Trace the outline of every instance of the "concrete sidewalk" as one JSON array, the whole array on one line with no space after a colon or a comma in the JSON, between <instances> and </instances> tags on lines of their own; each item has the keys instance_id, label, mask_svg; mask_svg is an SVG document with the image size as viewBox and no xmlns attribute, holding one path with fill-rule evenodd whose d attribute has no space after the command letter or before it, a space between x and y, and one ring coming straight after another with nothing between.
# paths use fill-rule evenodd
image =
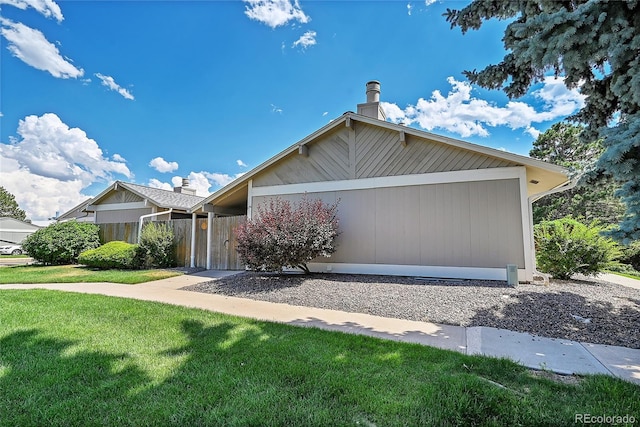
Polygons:
<instances>
[{"instance_id":1,"label":"concrete sidewalk","mask_svg":"<svg viewBox=\"0 0 640 427\"><path fill-rule=\"evenodd\" d=\"M177 276L172 278L136 285L122 285L110 283L42 284L24 285L0 285L0 289L30 289L39 288L115 296L167 303L262 320L370 336L397 341L416 343L466 353L508 358L528 367L548 370L563 374L602 374L611 375L640 384L640 350L621 347L576 342L568 340L548 338L489 327L462 327L380 317L364 314L289 305L179 290L183 287L238 273L226 271L204 271L196 274Z\"/></svg>"},{"instance_id":2,"label":"concrete sidewalk","mask_svg":"<svg viewBox=\"0 0 640 427\"><path fill-rule=\"evenodd\" d=\"M597 279L609 282L618 284L626 287L630 287L636 289L640 289L640 280L626 277L610 273L601 273L596 276Z\"/></svg>"}]
</instances>

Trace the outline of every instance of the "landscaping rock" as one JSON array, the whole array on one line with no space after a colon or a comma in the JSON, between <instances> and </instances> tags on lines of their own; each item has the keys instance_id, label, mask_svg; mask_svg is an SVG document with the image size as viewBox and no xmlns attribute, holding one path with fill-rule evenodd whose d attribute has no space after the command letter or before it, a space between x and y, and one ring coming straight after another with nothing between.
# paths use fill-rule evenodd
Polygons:
<instances>
[{"instance_id":1,"label":"landscaping rock","mask_svg":"<svg viewBox=\"0 0 640 427\"><path fill-rule=\"evenodd\" d=\"M281 303L369 314L378 316L463 326L487 326L551 337L591 343L640 348L640 290L595 280L551 281L549 286L522 284L512 288L502 281L461 280L449 281L409 277L339 274L283 275L247 272L184 288L192 291L218 294ZM589 323L578 319L590 319Z\"/></svg>"}]
</instances>

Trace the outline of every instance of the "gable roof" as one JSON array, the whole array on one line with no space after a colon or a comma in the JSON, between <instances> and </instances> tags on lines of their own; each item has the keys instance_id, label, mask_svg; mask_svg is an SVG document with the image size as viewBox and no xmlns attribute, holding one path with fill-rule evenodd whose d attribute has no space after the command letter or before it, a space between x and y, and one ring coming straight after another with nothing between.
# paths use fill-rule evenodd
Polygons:
<instances>
[{"instance_id":1,"label":"gable roof","mask_svg":"<svg viewBox=\"0 0 640 427\"><path fill-rule=\"evenodd\" d=\"M305 145L310 144L340 126L349 126L350 121L361 122L387 129L426 139L491 157L516 163L527 168L528 179L537 182L528 184L529 188L529 195L541 194L549 190L563 186L569 182L567 169L540 160L495 149L427 132L350 112L346 113L289 147L207 197L193 206L190 211L201 209L208 203L222 202L226 203L240 201L244 195L245 199L249 181L258 174L291 154L300 151ZM543 179L548 182L537 188Z\"/></svg>"},{"instance_id":2,"label":"gable roof","mask_svg":"<svg viewBox=\"0 0 640 427\"><path fill-rule=\"evenodd\" d=\"M12 217L0 217L0 231L35 231L41 228L40 226L27 222L16 219Z\"/></svg>"},{"instance_id":3,"label":"gable roof","mask_svg":"<svg viewBox=\"0 0 640 427\"><path fill-rule=\"evenodd\" d=\"M199 203L204 199L204 197L176 192L167 190L149 187L137 184L116 181L93 199L91 201L91 205L87 206L86 210L91 210L91 206L98 204L112 191L122 188L140 197L146 201L161 208L171 208L188 211L190 207Z\"/></svg>"},{"instance_id":4,"label":"gable roof","mask_svg":"<svg viewBox=\"0 0 640 427\"><path fill-rule=\"evenodd\" d=\"M86 212L86 207L90 205L93 198L88 198L79 204L73 207L67 211L59 215L56 219L56 221L62 221L70 219L74 219L77 218L77 213Z\"/></svg>"}]
</instances>

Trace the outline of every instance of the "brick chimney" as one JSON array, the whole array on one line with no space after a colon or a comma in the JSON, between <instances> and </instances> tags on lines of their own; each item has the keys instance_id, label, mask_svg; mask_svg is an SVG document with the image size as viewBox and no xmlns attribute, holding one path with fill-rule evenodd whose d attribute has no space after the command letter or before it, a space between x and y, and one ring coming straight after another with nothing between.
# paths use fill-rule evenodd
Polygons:
<instances>
[{"instance_id":1,"label":"brick chimney","mask_svg":"<svg viewBox=\"0 0 640 427\"><path fill-rule=\"evenodd\" d=\"M196 195L196 189L192 188L189 187L189 179L187 178L183 178L182 181L182 186L180 187L174 187L174 192L184 194L192 195Z\"/></svg>"},{"instance_id":2,"label":"brick chimney","mask_svg":"<svg viewBox=\"0 0 640 427\"><path fill-rule=\"evenodd\" d=\"M380 104L380 82L376 81L370 81L366 83L366 103L360 104L357 105L357 114L381 120L386 120L386 116Z\"/></svg>"}]
</instances>

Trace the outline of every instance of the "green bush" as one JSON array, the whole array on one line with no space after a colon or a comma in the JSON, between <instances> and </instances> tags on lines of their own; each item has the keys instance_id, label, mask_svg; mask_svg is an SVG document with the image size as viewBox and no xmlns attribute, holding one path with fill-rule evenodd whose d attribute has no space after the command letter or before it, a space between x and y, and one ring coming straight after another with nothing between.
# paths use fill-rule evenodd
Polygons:
<instances>
[{"instance_id":1,"label":"green bush","mask_svg":"<svg viewBox=\"0 0 640 427\"><path fill-rule=\"evenodd\" d=\"M35 260L47 265L54 265L71 264L76 263L80 253L86 250L95 248L100 246L99 231L99 227L95 224L72 221L52 224L33 233L24 240L22 245L25 251L31 255Z\"/></svg>"},{"instance_id":2,"label":"green bush","mask_svg":"<svg viewBox=\"0 0 640 427\"><path fill-rule=\"evenodd\" d=\"M636 271L640 271L640 241L635 241L631 245L623 247L622 254L620 258L620 262L628 265L632 267Z\"/></svg>"},{"instance_id":3,"label":"green bush","mask_svg":"<svg viewBox=\"0 0 640 427\"><path fill-rule=\"evenodd\" d=\"M176 265L175 258L175 244L173 231L169 225L165 223L160 223L150 222L144 225L140 238L139 248L143 265L147 267L172 267Z\"/></svg>"},{"instance_id":4,"label":"green bush","mask_svg":"<svg viewBox=\"0 0 640 427\"><path fill-rule=\"evenodd\" d=\"M603 229L595 223L586 225L568 217L557 220L540 222L534 228L537 264L541 271L551 274L556 279L568 279L574 274L594 275L614 265L620 254L619 246L611 239L601 235Z\"/></svg>"},{"instance_id":5,"label":"green bush","mask_svg":"<svg viewBox=\"0 0 640 427\"><path fill-rule=\"evenodd\" d=\"M121 241L111 241L97 248L88 250L81 253L78 259L78 263L94 268L105 269L136 269L140 267L141 263L139 255L138 245L128 243Z\"/></svg>"}]
</instances>

